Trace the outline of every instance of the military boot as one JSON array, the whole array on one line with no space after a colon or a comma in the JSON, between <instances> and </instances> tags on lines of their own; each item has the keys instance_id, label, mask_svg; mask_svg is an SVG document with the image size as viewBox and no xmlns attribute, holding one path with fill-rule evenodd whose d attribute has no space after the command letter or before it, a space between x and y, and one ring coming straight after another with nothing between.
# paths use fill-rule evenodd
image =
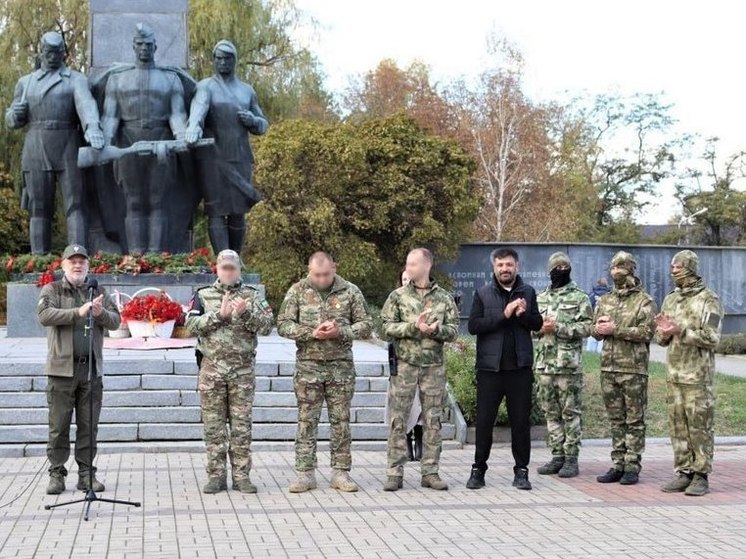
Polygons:
<instances>
[{"instance_id":1,"label":"military boot","mask_svg":"<svg viewBox=\"0 0 746 559\"><path fill-rule=\"evenodd\" d=\"M575 477L579 475L578 459L577 456L566 456L563 465L558 473L558 477L563 478L570 478Z\"/></svg>"},{"instance_id":2,"label":"military boot","mask_svg":"<svg viewBox=\"0 0 746 559\"><path fill-rule=\"evenodd\" d=\"M245 477L247 478L235 479L235 477L232 481L232 485L233 489L238 491L242 493L251 494L257 493L257 488L251 481L249 477Z\"/></svg>"},{"instance_id":3,"label":"military boot","mask_svg":"<svg viewBox=\"0 0 746 559\"><path fill-rule=\"evenodd\" d=\"M685 495L690 496L703 496L709 492L709 485L707 475L703 474L695 473L690 483L685 490Z\"/></svg>"},{"instance_id":4,"label":"military boot","mask_svg":"<svg viewBox=\"0 0 746 559\"><path fill-rule=\"evenodd\" d=\"M403 478L400 476L388 476L386 482L384 482L383 489L385 491L396 491L403 487Z\"/></svg>"},{"instance_id":5,"label":"military boot","mask_svg":"<svg viewBox=\"0 0 746 559\"><path fill-rule=\"evenodd\" d=\"M50 473L49 482L46 490L46 494L51 495L58 495L64 492L65 488L65 476L56 472Z\"/></svg>"},{"instance_id":6,"label":"military boot","mask_svg":"<svg viewBox=\"0 0 746 559\"><path fill-rule=\"evenodd\" d=\"M438 474L430 474L422 476L421 485L420 486L437 490L448 490L448 485L445 481L440 478Z\"/></svg>"},{"instance_id":7,"label":"military boot","mask_svg":"<svg viewBox=\"0 0 746 559\"><path fill-rule=\"evenodd\" d=\"M678 477L671 481L661 486L661 491L667 493L684 492L692 481L693 475L682 472L679 472Z\"/></svg>"},{"instance_id":8,"label":"military boot","mask_svg":"<svg viewBox=\"0 0 746 559\"><path fill-rule=\"evenodd\" d=\"M298 471L296 480L293 481L289 486L289 492L294 493L301 493L317 488L317 482L315 476L315 471L312 470L308 471Z\"/></svg>"},{"instance_id":9,"label":"military boot","mask_svg":"<svg viewBox=\"0 0 746 559\"><path fill-rule=\"evenodd\" d=\"M208 483L203 487L203 493L208 494L214 494L222 491L227 490L227 483L225 478L216 477L212 477L208 479Z\"/></svg>"},{"instance_id":10,"label":"military boot","mask_svg":"<svg viewBox=\"0 0 746 559\"><path fill-rule=\"evenodd\" d=\"M606 474L600 475L596 478L597 482L606 484L619 482L625 474L624 470L620 470L615 468L610 468Z\"/></svg>"},{"instance_id":11,"label":"military boot","mask_svg":"<svg viewBox=\"0 0 746 559\"><path fill-rule=\"evenodd\" d=\"M79 490L83 490L87 491L89 488L89 473L84 473L79 475L79 478L76 487ZM95 493L97 493L105 491L105 487L103 483L98 480L94 475L92 484L92 488Z\"/></svg>"},{"instance_id":12,"label":"military boot","mask_svg":"<svg viewBox=\"0 0 746 559\"><path fill-rule=\"evenodd\" d=\"M334 469L334 471L330 481L330 487L345 492L354 492L358 491L358 486L351 477L348 471L338 469Z\"/></svg>"},{"instance_id":13,"label":"military boot","mask_svg":"<svg viewBox=\"0 0 746 559\"><path fill-rule=\"evenodd\" d=\"M557 474L562 468L565 462L565 456L553 456L551 460L542 466L537 469L537 473L541 475L550 475Z\"/></svg>"}]
</instances>

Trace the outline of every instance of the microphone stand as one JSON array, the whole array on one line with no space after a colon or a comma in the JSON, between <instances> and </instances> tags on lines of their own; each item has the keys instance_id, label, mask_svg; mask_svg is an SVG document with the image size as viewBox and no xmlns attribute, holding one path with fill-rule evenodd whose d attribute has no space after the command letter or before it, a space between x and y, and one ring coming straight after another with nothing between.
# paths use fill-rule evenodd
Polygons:
<instances>
[{"instance_id":1,"label":"microphone stand","mask_svg":"<svg viewBox=\"0 0 746 559\"><path fill-rule=\"evenodd\" d=\"M87 314L87 323L85 327L88 337L88 374L87 378L89 386L88 402L89 452L88 488L84 497L80 499L76 499L71 501L44 506L45 510L50 510L57 507L66 506L78 503L86 503L85 507L84 520L88 522L91 503L95 501L116 504L120 504L137 507L141 506L141 502L136 502L104 498L98 497L93 489L94 470L93 463L94 433L94 390L93 386L94 374L94 357L93 348L94 326L94 318L91 304ZM97 286L97 282L95 285L90 285L88 302L92 303L93 299L93 294Z\"/></svg>"}]
</instances>

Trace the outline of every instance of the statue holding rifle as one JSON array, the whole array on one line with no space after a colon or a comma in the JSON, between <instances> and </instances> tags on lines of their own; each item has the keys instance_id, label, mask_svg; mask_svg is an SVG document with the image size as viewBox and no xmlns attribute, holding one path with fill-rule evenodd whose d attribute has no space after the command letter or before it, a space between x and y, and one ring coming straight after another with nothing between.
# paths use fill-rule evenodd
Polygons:
<instances>
[{"instance_id":1,"label":"statue holding rifle","mask_svg":"<svg viewBox=\"0 0 746 559\"><path fill-rule=\"evenodd\" d=\"M161 150L158 158L129 155L115 162L115 178L123 189L126 201L125 230L129 253L160 252L169 250L170 212L166 205L177 179L177 165L167 155L188 149L186 143L160 144L161 141L183 140L187 125L184 83L191 79L176 69L156 66L154 60L156 49L155 35L151 27L144 23L138 23L133 39L133 47L136 57L135 65L120 65L108 71L104 93L102 124L105 142L120 148L127 148L141 142L151 143L153 155L158 155L159 145ZM137 150L141 156L149 150Z\"/></svg>"}]
</instances>

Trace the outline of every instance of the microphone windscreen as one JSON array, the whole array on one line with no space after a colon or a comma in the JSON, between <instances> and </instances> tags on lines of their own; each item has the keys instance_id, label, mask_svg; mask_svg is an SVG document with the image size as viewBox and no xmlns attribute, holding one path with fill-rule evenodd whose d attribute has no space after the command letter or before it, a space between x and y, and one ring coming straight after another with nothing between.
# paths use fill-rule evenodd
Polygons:
<instances>
[{"instance_id":1,"label":"microphone windscreen","mask_svg":"<svg viewBox=\"0 0 746 559\"><path fill-rule=\"evenodd\" d=\"M87 285L88 289L96 289L98 286L98 280L95 278L89 278L87 281Z\"/></svg>"}]
</instances>

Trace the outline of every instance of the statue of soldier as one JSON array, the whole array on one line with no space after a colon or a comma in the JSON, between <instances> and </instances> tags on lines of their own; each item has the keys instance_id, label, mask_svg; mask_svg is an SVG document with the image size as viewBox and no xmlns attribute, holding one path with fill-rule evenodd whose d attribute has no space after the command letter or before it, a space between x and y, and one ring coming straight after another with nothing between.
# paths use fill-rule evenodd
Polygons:
<instances>
[{"instance_id":1,"label":"statue of soldier","mask_svg":"<svg viewBox=\"0 0 746 559\"><path fill-rule=\"evenodd\" d=\"M93 148L100 149L104 144L97 105L89 90L86 76L66 67L64 63L66 51L62 36L55 32L48 32L41 37L42 67L18 80L11 106L6 110L6 125L13 130L28 126L22 154L22 169L24 185L24 205L30 212L30 239L32 254L45 254L51 250L51 233L55 204L56 183L59 183L63 195L68 243L86 244L86 226L82 177L77 165L78 148L82 145L80 134L81 129L85 139Z\"/></svg>"},{"instance_id":2,"label":"statue of soldier","mask_svg":"<svg viewBox=\"0 0 746 559\"><path fill-rule=\"evenodd\" d=\"M241 253L246 231L246 212L261 199L252 184L253 155L247 132L256 135L264 135L269 125L258 103L257 96L252 87L236 78L235 73L237 58L237 49L230 41L220 40L213 49L215 75L199 82L195 96L192 101L186 139L192 144L204 135L215 139L215 148L197 154L208 222L209 237L215 253L228 248Z\"/></svg>"},{"instance_id":3,"label":"statue of soldier","mask_svg":"<svg viewBox=\"0 0 746 559\"><path fill-rule=\"evenodd\" d=\"M136 56L135 65L124 65L111 71L105 86L102 124L106 143L125 148L139 141L153 141L183 139L187 124L184 88L180 77L174 69L155 66L154 56L157 49L154 31L146 23L137 23L132 45ZM168 250L169 220L170 213L165 206L167 202L165 195L176 179L176 164L156 162L154 158L129 156L116 163L115 172L118 183L123 187L126 203L125 228L129 253L158 252Z\"/></svg>"}]
</instances>

